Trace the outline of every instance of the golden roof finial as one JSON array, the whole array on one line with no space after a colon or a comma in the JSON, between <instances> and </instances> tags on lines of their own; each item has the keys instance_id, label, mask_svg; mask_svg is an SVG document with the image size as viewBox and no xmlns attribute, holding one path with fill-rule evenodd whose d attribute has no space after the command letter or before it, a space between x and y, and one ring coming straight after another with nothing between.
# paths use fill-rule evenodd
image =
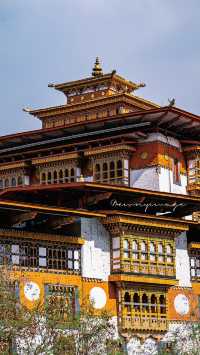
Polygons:
<instances>
[{"instance_id":1,"label":"golden roof finial","mask_svg":"<svg viewBox=\"0 0 200 355\"><path fill-rule=\"evenodd\" d=\"M94 76L94 77L103 75L103 72L100 64L99 57L96 57L96 59L92 72L92 76Z\"/></svg>"}]
</instances>

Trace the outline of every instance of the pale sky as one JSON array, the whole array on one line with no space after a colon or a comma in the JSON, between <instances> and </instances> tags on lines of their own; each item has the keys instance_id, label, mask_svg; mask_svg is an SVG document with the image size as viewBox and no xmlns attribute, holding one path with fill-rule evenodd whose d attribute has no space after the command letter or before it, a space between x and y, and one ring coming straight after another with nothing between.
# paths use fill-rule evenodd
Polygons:
<instances>
[{"instance_id":1,"label":"pale sky","mask_svg":"<svg viewBox=\"0 0 200 355\"><path fill-rule=\"evenodd\" d=\"M1 116L1 135L40 128L40 121L21 111L23 107L39 108L63 104L65 100L63 95L47 87L49 82L57 83L79 79L90 75L94 60L97 55L101 58L104 72L110 72L114 69L121 75L132 81L139 82L145 82L147 86L136 93L140 96L152 100L163 106L168 104L168 98L176 98L176 106L196 114L200 114L199 84L200 80L200 0L0 0L0 67L1 89L0 94Z\"/></svg>"}]
</instances>

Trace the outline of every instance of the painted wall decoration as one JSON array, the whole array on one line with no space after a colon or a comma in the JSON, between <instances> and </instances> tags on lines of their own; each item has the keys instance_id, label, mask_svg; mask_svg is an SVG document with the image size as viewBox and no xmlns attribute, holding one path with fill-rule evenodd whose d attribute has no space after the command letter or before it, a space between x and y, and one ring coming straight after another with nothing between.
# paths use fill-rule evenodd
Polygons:
<instances>
[{"instance_id":1,"label":"painted wall decoration","mask_svg":"<svg viewBox=\"0 0 200 355\"><path fill-rule=\"evenodd\" d=\"M105 291L100 287L93 287L90 291L90 300L93 305L94 308L97 309L101 309L105 306L107 301L107 297Z\"/></svg>"}]
</instances>

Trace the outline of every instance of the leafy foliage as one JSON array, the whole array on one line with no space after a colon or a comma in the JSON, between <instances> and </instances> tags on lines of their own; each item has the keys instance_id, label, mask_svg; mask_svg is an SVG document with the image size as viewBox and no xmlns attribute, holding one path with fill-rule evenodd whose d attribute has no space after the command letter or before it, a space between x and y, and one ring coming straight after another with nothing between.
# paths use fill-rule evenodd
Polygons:
<instances>
[{"instance_id":1,"label":"leafy foliage","mask_svg":"<svg viewBox=\"0 0 200 355\"><path fill-rule=\"evenodd\" d=\"M120 341L116 336L116 330L111 317L107 312L99 312L97 314L91 304L83 304L79 313L75 315L62 297L58 298L52 298L43 304L37 303L32 311L25 307L19 302L19 298L16 292L16 283L12 277L12 273L5 267L1 269L0 280L0 341L0 354L39 355L63 355L67 354L74 355L118 355L124 353L120 348Z\"/></svg>"}]
</instances>

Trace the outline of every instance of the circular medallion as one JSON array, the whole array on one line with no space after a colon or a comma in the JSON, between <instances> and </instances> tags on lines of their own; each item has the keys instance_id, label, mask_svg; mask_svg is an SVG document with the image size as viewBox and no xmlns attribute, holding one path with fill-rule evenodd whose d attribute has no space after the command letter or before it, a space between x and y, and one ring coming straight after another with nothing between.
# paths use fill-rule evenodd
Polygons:
<instances>
[{"instance_id":1,"label":"circular medallion","mask_svg":"<svg viewBox=\"0 0 200 355\"><path fill-rule=\"evenodd\" d=\"M92 304L95 309L99 309L103 308L106 304L107 298L105 291L100 287L93 287L90 291L90 295L89 297Z\"/></svg>"},{"instance_id":2,"label":"circular medallion","mask_svg":"<svg viewBox=\"0 0 200 355\"><path fill-rule=\"evenodd\" d=\"M24 294L27 299L32 302L38 300L40 296L40 289L38 285L39 284L35 284L37 283L30 281L32 282L27 282L24 286Z\"/></svg>"},{"instance_id":3,"label":"circular medallion","mask_svg":"<svg viewBox=\"0 0 200 355\"><path fill-rule=\"evenodd\" d=\"M148 155L148 152L144 151L145 152L142 152L140 156L141 156L141 159L147 159Z\"/></svg>"},{"instance_id":4,"label":"circular medallion","mask_svg":"<svg viewBox=\"0 0 200 355\"><path fill-rule=\"evenodd\" d=\"M174 301L174 305L176 312L182 316L186 315L187 313L188 315L189 309L189 301L187 297L183 294L179 294L175 297Z\"/></svg>"}]
</instances>

